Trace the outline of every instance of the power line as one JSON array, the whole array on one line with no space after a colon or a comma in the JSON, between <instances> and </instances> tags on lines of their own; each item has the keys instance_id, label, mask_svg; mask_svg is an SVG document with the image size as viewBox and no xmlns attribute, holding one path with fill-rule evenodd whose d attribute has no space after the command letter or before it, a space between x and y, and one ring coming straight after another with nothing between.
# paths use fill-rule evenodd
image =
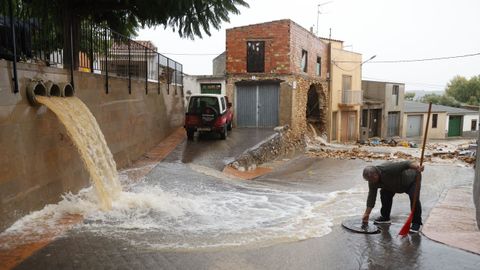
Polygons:
<instances>
[{"instance_id":1,"label":"power line","mask_svg":"<svg viewBox=\"0 0 480 270\"><path fill-rule=\"evenodd\" d=\"M461 55L452 56L436 57L431 58L411 59L386 60L370 61L366 63L407 63L416 62L435 61L462 58L478 56L480 55L480 52L476 53ZM178 53L164 52L160 53L164 55L197 56L216 56L222 53ZM345 70L337 65L336 63L363 63L360 61L352 61L344 60L346 61L338 60L331 60L336 66L345 71L352 71L350 70ZM358 67L354 68L355 69Z\"/></svg>"},{"instance_id":2,"label":"power line","mask_svg":"<svg viewBox=\"0 0 480 270\"><path fill-rule=\"evenodd\" d=\"M375 61L371 61L371 63L399 63L418 62L431 61L446 60L450 59L463 58L476 56L480 55L480 51L479 53L475 53L462 55L452 56L440 57L430 58L418 59L398 60L391 60Z\"/></svg>"},{"instance_id":3,"label":"power line","mask_svg":"<svg viewBox=\"0 0 480 270\"><path fill-rule=\"evenodd\" d=\"M411 85L409 86L415 85L418 87L422 87L421 91L422 90L428 89L434 91L444 91L446 87L446 84L442 85L438 84L425 83L421 82L403 82L400 80L392 80L376 78L368 77L363 77L362 80L367 79L365 80L370 80L386 82L393 82L402 83L406 85ZM414 91L411 89L407 91Z\"/></svg>"},{"instance_id":4,"label":"power line","mask_svg":"<svg viewBox=\"0 0 480 270\"><path fill-rule=\"evenodd\" d=\"M217 56L221 54L215 53L217 54L211 53L162 53L160 54L167 55L176 55L193 56Z\"/></svg>"},{"instance_id":5,"label":"power line","mask_svg":"<svg viewBox=\"0 0 480 270\"><path fill-rule=\"evenodd\" d=\"M336 62L337 61L333 61L332 59L332 63L340 69L347 72L350 72L355 70L362 66L362 64L361 64L362 62L349 62L352 63L356 63L360 64L351 69L345 69L339 66Z\"/></svg>"},{"instance_id":6,"label":"power line","mask_svg":"<svg viewBox=\"0 0 480 270\"><path fill-rule=\"evenodd\" d=\"M335 60L332 60L331 62L340 69L347 72L350 72L355 70L362 66L364 64L370 61L375 58L376 58L376 55L371 56L369 59L368 59L362 62L355 62L360 64L354 67L355 68L348 69L348 70L341 67L337 64Z\"/></svg>"},{"instance_id":7,"label":"power line","mask_svg":"<svg viewBox=\"0 0 480 270\"><path fill-rule=\"evenodd\" d=\"M367 63L404 63L419 62L432 61L447 60L451 59L462 58L478 56L480 55L480 51L476 53L467 54L461 55L451 56L437 57L429 58L413 59L409 59L389 60L383 60L371 61ZM335 60L335 62L340 63L362 63L359 61L341 61Z\"/></svg>"},{"instance_id":8,"label":"power line","mask_svg":"<svg viewBox=\"0 0 480 270\"><path fill-rule=\"evenodd\" d=\"M421 85L433 87L444 87L447 85L445 84L434 84L430 83L416 82L404 82L402 83L408 84ZM382 81L391 81L396 82L399 80L388 80L377 78L375 78L366 76L362 78L364 78L369 80Z\"/></svg>"}]
</instances>

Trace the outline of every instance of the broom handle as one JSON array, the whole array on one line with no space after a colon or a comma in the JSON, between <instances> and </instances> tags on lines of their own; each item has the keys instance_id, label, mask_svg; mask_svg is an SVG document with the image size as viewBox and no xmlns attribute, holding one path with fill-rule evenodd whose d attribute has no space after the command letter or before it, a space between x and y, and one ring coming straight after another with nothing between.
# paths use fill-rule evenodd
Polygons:
<instances>
[{"instance_id":1,"label":"broom handle","mask_svg":"<svg viewBox=\"0 0 480 270\"><path fill-rule=\"evenodd\" d=\"M423 165L424 155L427 138L430 120L432 104L430 101L429 105L426 126L424 135L422 148L420 160L420 166L422 166ZM417 174L416 179L416 187L414 195L414 199L411 211L413 213L415 210L417 200L419 195L420 179L420 174Z\"/></svg>"},{"instance_id":2,"label":"broom handle","mask_svg":"<svg viewBox=\"0 0 480 270\"><path fill-rule=\"evenodd\" d=\"M427 117L427 121L425 131L425 135L424 135L422 148L420 162L420 166L423 164L425 148L427 139L428 132L430 120L432 104L430 101L429 105Z\"/></svg>"}]
</instances>

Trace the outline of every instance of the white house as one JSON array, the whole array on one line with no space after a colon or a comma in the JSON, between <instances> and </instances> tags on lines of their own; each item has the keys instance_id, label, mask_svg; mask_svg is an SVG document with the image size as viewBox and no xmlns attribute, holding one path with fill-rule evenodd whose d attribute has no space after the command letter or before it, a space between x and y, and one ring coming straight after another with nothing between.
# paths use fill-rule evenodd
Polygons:
<instances>
[{"instance_id":1,"label":"white house","mask_svg":"<svg viewBox=\"0 0 480 270\"><path fill-rule=\"evenodd\" d=\"M430 123L429 138L433 138L440 139L448 137L473 137L477 136L479 128L479 112L471 110L440 105L432 105L432 115ZM404 116L404 126L406 127L403 133L403 137L420 137L424 132L428 108L428 104L411 101L405 101Z\"/></svg>"},{"instance_id":2,"label":"white house","mask_svg":"<svg viewBox=\"0 0 480 270\"><path fill-rule=\"evenodd\" d=\"M184 74L184 95L186 103L184 104L188 104L188 100L191 95L196 94L217 94L226 95L225 80L225 76L207 75L190 75Z\"/></svg>"}]
</instances>

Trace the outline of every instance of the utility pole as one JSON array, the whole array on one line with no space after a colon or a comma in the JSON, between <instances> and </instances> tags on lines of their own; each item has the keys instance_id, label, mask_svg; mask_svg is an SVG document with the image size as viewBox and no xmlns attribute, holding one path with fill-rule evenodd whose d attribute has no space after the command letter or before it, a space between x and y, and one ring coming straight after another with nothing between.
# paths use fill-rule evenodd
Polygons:
<instances>
[{"instance_id":1,"label":"utility pole","mask_svg":"<svg viewBox=\"0 0 480 270\"><path fill-rule=\"evenodd\" d=\"M321 3L317 5L317 16L316 33L317 37L319 33L319 15L321 14L320 9L320 7L328 4L333 2L334 1L329 1L327 2Z\"/></svg>"}]
</instances>

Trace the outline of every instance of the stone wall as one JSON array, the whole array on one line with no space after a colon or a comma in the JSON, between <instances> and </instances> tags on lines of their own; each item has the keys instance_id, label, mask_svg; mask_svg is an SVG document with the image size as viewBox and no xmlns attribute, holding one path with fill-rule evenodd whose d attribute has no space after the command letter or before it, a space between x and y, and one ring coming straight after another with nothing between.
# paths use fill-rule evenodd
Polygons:
<instances>
[{"instance_id":1,"label":"stone wall","mask_svg":"<svg viewBox=\"0 0 480 270\"><path fill-rule=\"evenodd\" d=\"M19 218L30 212L42 208L45 204L59 202L61 194L69 191L74 192L89 185L89 176L84 168L77 151L62 125L53 113L44 106L36 108L28 104L25 92L26 86L31 78L59 83L69 81L69 73L65 70L40 66L32 64L18 64L18 74L21 93L13 94L12 63L0 59L0 147L2 155L0 155L0 232L6 228ZM127 80L113 77L109 77L109 94L105 94L105 79L103 75L75 72L74 77L76 94L87 106L96 118L115 159L118 168L125 167L183 124L184 111L181 90L172 91L174 86L170 86L171 92L167 94L166 85L161 85L160 95L157 93L158 83L148 83L149 93L145 94L145 81L132 80L132 95L128 94Z\"/></svg>"},{"instance_id":2,"label":"stone wall","mask_svg":"<svg viewBox=\"0 0 480 270\"><path fill-rule=\"evenodd\" d=\"M237 157L228 165L240 171L250 171L255 169L258 165L275 160L280 156L285 155L295 150L305 148L305 140L296 136L288 126L275 128L276 133L243 153Z\"/></svg>"}]
</instances>

